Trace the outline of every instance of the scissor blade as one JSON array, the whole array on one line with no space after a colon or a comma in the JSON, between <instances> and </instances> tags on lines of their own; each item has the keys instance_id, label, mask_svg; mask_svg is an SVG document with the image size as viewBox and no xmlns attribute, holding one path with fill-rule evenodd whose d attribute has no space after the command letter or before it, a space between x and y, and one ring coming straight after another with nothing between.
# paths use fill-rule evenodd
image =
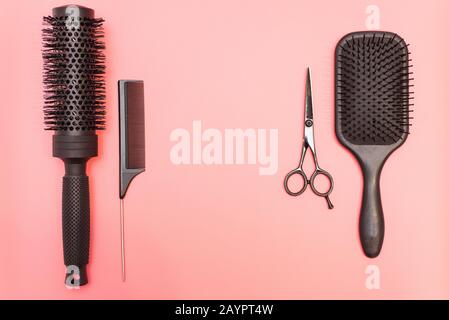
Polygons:
<instances>
[{"instance_id":1,"label":"scissor blade","mask_svg":"<svg viewBox=\"0 0 449 320\"><path fill-rule=\"evenodd\" d=\"M306 120L313 120L313 106L312 93L311 74L310 68L307 69L306 89L305 111L305 116Z\"/></svg>"}]
</instances>

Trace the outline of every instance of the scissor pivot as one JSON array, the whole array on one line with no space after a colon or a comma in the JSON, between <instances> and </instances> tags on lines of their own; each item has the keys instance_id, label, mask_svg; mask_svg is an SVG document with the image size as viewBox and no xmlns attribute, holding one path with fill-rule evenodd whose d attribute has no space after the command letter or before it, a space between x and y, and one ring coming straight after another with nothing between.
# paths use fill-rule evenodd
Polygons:
<instances>
[{"instance_id":1,"label":"scissor pivot","mask_svg":"<svg viewBox=\"0 0 449 320\"><path fill-rule=\"evenodd\" d=\"M305 124L307 127L311 127L313 125L313 121L311 120L306 120Z\"/></svg>"}]
</instances>

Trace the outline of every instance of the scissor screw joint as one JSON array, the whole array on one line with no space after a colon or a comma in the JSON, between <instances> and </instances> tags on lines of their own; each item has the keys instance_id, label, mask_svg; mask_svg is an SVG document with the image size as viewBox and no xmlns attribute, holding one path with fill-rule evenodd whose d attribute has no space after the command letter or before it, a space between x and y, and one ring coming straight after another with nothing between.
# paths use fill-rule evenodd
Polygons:
<instances>
[{"instance_id":1,"label":"scissor screw joint","mask_svg":"<svg viewBox=\"0 0 449 320\"><path fill-rule=\"evenodd\" d=\"M313 121L311 120L306 120L305 124L307 127L311 127L313 125Z\"/></svg>"}]
</instances>

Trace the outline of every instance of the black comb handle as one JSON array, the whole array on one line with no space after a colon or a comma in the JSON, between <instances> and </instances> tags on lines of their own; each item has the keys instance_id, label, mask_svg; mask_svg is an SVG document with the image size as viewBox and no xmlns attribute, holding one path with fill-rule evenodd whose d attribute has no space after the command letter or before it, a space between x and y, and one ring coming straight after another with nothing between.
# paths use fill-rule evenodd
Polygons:
<instances>
[{"instance_id":1,"label":"black comb handle","mask_svg":"<svg viewBox=\"0 0 449 320\"><path fill-rule=\"evenodd\" d=\"M384 219L381 201L380 186L380 175L384 162L368 161L361 162L364 180L363 199L359 224L360 237L362 246L365 254L367 257L374 258L380 254L383 242L385 229L384 223Z\"/></svg>"}]
</instances>

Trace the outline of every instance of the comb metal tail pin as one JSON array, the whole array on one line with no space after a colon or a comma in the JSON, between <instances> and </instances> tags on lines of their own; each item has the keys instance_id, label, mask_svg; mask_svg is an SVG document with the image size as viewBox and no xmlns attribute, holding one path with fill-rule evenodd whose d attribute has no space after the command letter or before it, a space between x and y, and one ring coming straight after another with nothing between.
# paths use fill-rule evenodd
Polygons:
<instances>
[{"instance_id":1,"label":"comb metal tail pin","mask_svg":"<svg viewBox=\"0 0 449 320\"><path fill-rule=\"evenodd\" d=\"M125 215L124 208L124 200L120 198L120 232L121 252L121 265L122 281L124 282L126 281L125 264L125 239L124 230L125 232L124 225L124 213Z\"/></svg>"}]
</instances>

